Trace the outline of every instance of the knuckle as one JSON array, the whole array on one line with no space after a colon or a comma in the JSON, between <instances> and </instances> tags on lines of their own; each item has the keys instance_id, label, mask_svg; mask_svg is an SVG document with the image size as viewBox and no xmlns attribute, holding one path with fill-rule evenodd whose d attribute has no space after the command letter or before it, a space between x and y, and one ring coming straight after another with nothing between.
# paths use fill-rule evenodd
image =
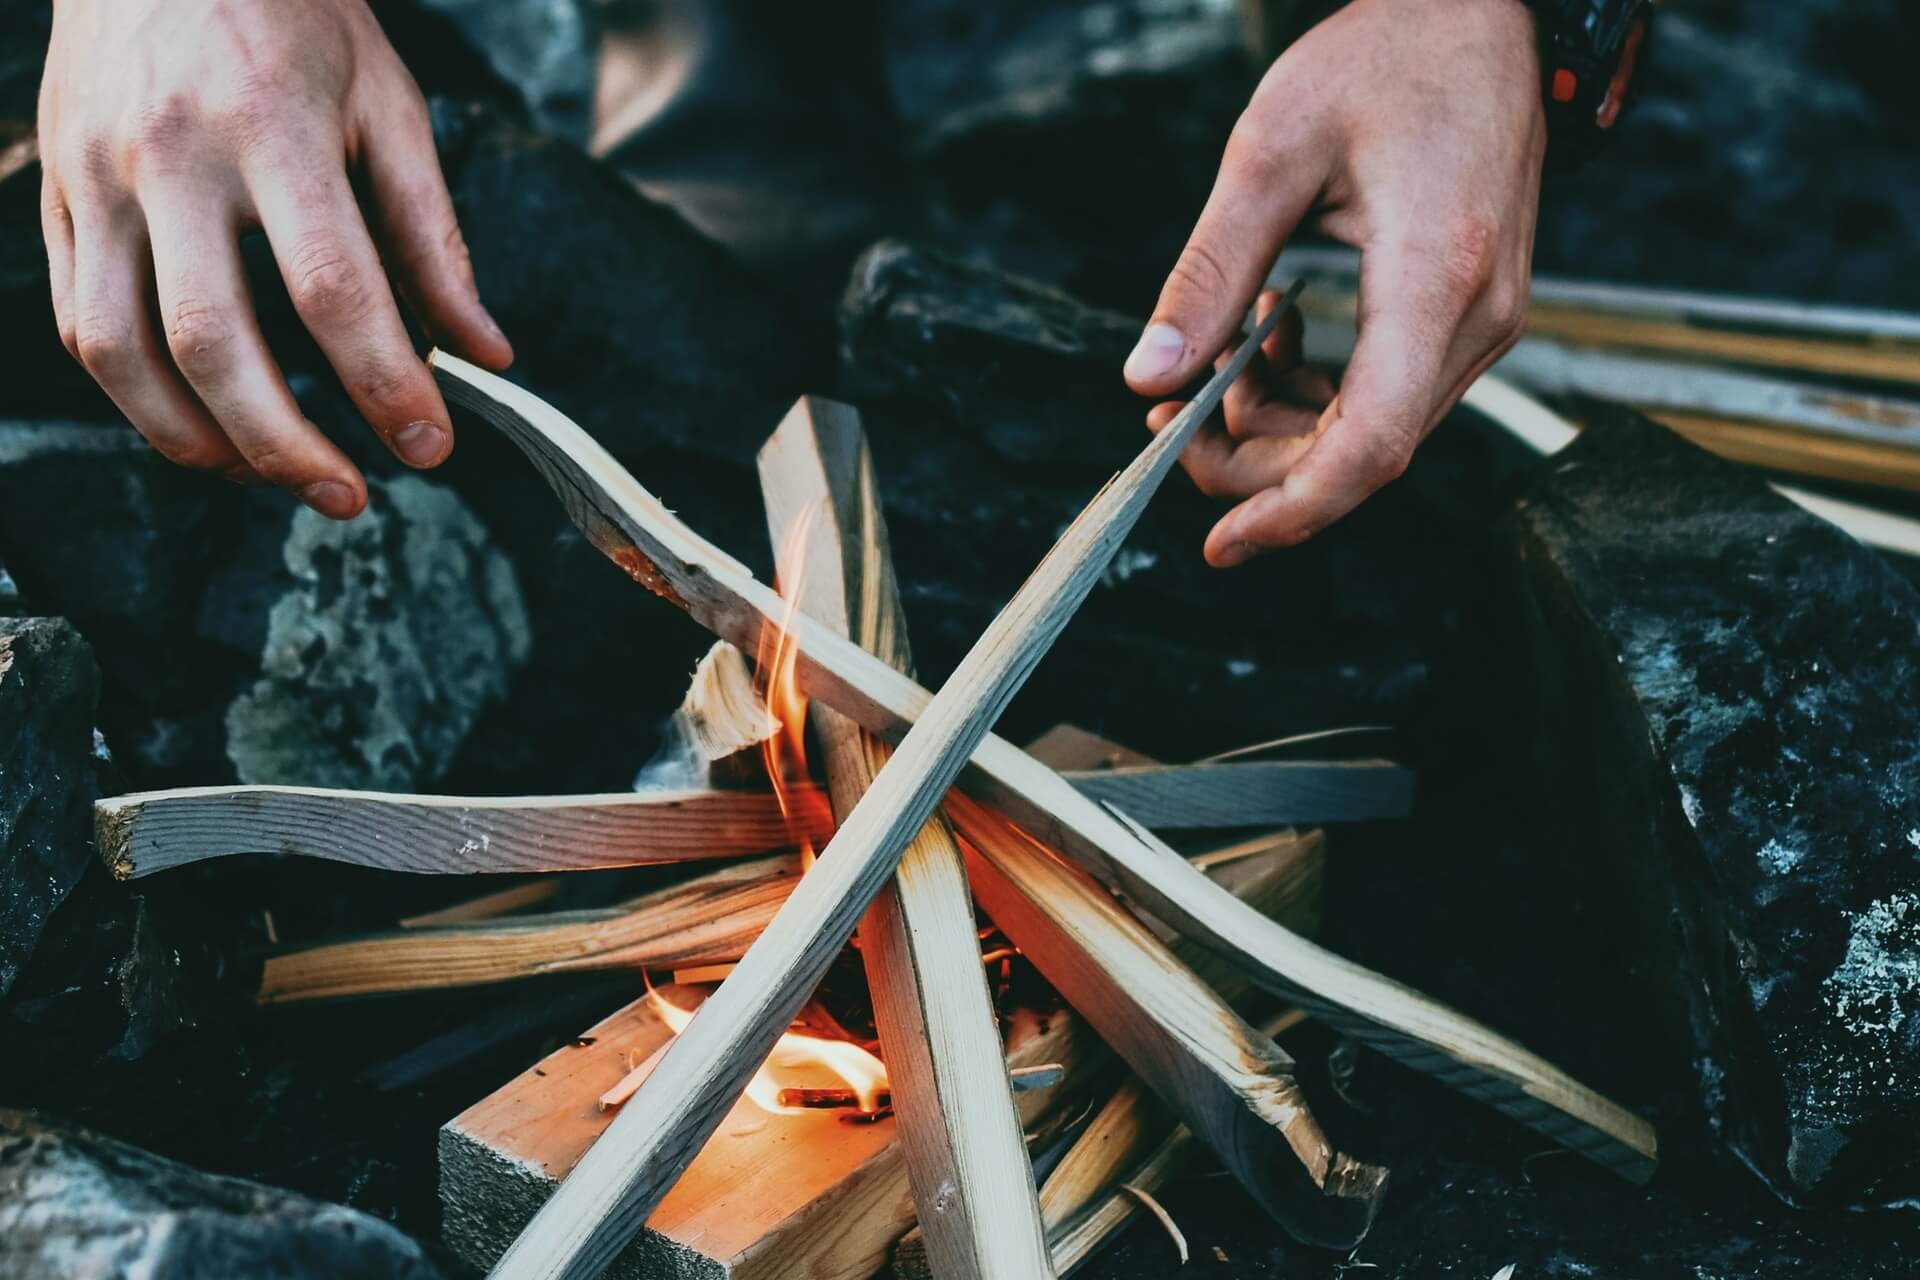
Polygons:
<instances>
[{"instance_id":1,"label":"knuckle","mask_svg":"<svg viewBox=\"0 0 1920 1280\"><path fill-rule=\"evenodd\" d=\"M145 104L134 113L125 143L136 159L181 148L199 127L202 116L200 105L184 93L171 93Z\"/></svg>"},{"instance_id":2,"label":"knuckle","mask_svg":"<svg viewBox=\"0 0 1920 1280\"><path fill-rule=\"evenodd\" d=\"M283 487L298 487L313 478L311 468L303 465L295 452L278 441L266 441L244 452L246 461L255 474L268 484Z\"/></svg>"},{"instance_id":3,"label":"knuckle","mask_svg":"<svg viewBox=\"0 0 1920 1280\"><path fill-rule=\"evenodd\" d=\"M130 325L125 318L101 312L82 315L75 325L73 350L83 367L97 379L111 378L125 371L136 352Z\"/></svg>"},{"instance_id":4,"label":"knuckle","mask_svg":"<svg viewBox=\"0 0 1920 1280\"><path fill-rule=\"evenodd\" d=\"M303 315L334 321L349 321L361 317L366 311L370 296L368 288L338 237L331 233L316 233L303 238L288 255L287 268L289 291L296 308Z\"/></svg>"},{"instance_id":5,"label":"knuckle","mask_svg":"<svg viewBox=\"0 0 1920 1280\"><path fill-rule=\"evenodd\" d=\"M1510 279L1502 278L1490 284L1483 300L1482 306L1489 322L1503 344L1510 345L1524 330L1528 316L1530 300L1528 289Z\"/></svg>"},{"instance_id":6,"label":"knuckle","mask_svg":"<svg viewBox=\"0 0 1920 1280\"><path fill-rule=\"evenodd\" d=\"M1366 441L1362 466L1363 478L1374 488L1382 487L1398 478L1405 472L1413 454L1413 440L1401 431L1381 431L1369 434Z\"/></svg>"},{"instance_id":7,"label":"knuckle","mask_svg":"<svg viewBox=\"0 0 1920 1280\"><path fill-rule=\"evenodd\" d=\"M1500 231L1496 221L1483 218L1468 218L1456 226L1448 238L1446 248L1435 256L1434 264L1444 293L1453 303L1464 304L1478 298L1493 280L1499 256Z\"/></svg>"},{"instance_id":8,"label":"knuckle","mask_svg":"<svg viewBox=\"0 0 1920 1280\"><path fill-rule=\"evenodd\" d=\"M206 378L218 372L226 363L235 340L235 331L231 319L214 307L191 301L182 301L169 309L164 326L168 348L180 370L192 381Z\"/></svg>"},{"instance_id":9,"label":"knuckle","mask_svg":"<svg viewBox=\"0 0 1920 1280\"><path fill-rule=\"evenodd\" d=\"M1203 297L1213 297L1225 293L1228 287L1229 279L1219 256L1211 247L1197 239L1188 242L1177 258L1170 274L1170 281L1184 291Z\"/></svg>"},{"instance_id":10,"label":"knuckle","mask_svg":"<svg viewBox=\"0 0 1920 1280\"><path fill-rule=\"evenodd\" d=\"M406 365L392 363L381 359L372 362L352 378L351 388L357 399L378 411L394 408L415 398L419 385L414 370Z\"/></svg>"}]
</instances>

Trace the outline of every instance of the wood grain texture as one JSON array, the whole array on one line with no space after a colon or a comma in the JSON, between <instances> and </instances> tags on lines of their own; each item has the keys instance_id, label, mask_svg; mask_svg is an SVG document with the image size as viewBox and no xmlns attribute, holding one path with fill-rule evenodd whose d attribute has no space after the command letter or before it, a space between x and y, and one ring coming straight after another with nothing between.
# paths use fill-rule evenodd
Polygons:
<instances>
[{"instance_id":1,"label":"wood grain texture","mask_svg":"<svg viewBox=\"0 0 1920 1280\"><path fill-rule=\"evenodd\" d=\"M611 969L669 968L736 961L771 920L800 877L799 858L789 854L740 862L634 899L613 909L520 916L510 919L409 927L393 932L339 940L270 956L264 964L257 1000L272 1003L481 985L550 974Z\"/></svg>"},{"instance_id":2,"label":"wood grain texture","mask_svg":"<svg viewBox=\"0 0 1920 1280\"><path fill-rule=\"evenodd\" d=\"M1245 761L1184 765L1136 765L1067 772L1065 778L1093 801L1118 807L1139 824L1155 830L1238 827L1399 819L1412 812L1414 778L1411 770L1384 760L1328 761Z\"/></svg>"},{"instance_id":3,"label":"wood grain texture","mask_svg":"<svg viewBox=\"0 0 1920 1280\"><path fill-rule=\"evenodd\" d=\"M813 1280L869 1280L916 1219L896 1121L869 1126L844 1126L825 1112L802 1117L764 1116L742 1101L607 1274L627 1280L780 1280L798 1274ZM667 1030L647 1001L639 1001L597 1024L443 1126L439 1141L444 1236L449 1247L476 1268L490 1268L616 1113L599 1111L593 1100L666 1043ZM1114 1057L1083 1020L1063 1008L1012 1011L1005 1037L1006 1071L1058 1063L1065 1076L1059 1087L1015 1094L1019 1116L1037 1142L1095 1104L1096 1091L1115 1080ZM1214 871L1234 894L1251 894L1250 905L1304 928L1318 915L1321 850L1318 840L1304 840L1273 852L1270 873ZM1185 959L1200 958L1190 944L1180 945ZM668 991L682 1005L692 997Z\"/></svg>"},{"instance_id":4,"label":"wood grain texture","mask_svg":"<svg viewBox=\"0 0 1920 1280\"><path fill-rule=\"evenodd\" d=\"M1081 795L1067 782L1008 742L989 733L973 750L973 769L962 783L1052 847L1071 855L1189 936L1228 956L1263 986L1296 1001L1316 991L1312 1011L1386 1053L1481 1100L1635 1181L1652 1176L1657 1146L1652 1126L1520 1046L1405 986L1334 955L1236 903L1149 832ZM526 453L587 537L629 574L735 645L752 645L761 625L781 618L781 601L742 566L693 533L574 423L529 392L442 352L430 361L450 402L502 430ZM791 627L801 688L882 735L895 736L927 713L928 691L804 615Z\"/></svg>"},{"instance_id":5,"label":"wood grain texture","mask_svg":"<svg viewBox=\"0 0 1920 1280\"><path fill-rule=\"evenodd\" d=\"M948 1277L1052 1277L1021 1124L1006 1082L998 1024L981 965L975 915L962 856L946 819L936 811L908 843L891 883L882 887L859 927L860 943L919 1221L938 1274ZM797 605L904 673L912 674L912 660L872 461L855 412L845 406L811 398L796 406L758 454L759 473L772 544L799 552L781 557ZM893 753L890 744L817 701L809 712L823 752L828 791L836 813L846 817L872 785Z\"/></svg>"},{"instance_id":6,"label":"wood grain texture","mask_svg":"<svg viewBox=\"0 0 1920 1280\"><path fill-rule=\"evenodd\" d=\"M1738 364L1920 385L1920 314L1726 294L1664 289L1537 275L1532 279L1527 334L1569 341L1582 346L1628 348ZM1358 280L1358 255L1348 250L1297 248L1285 251L1276 267L1277 278L1306 278L1313 284L1315 301L1325 306L1350 305Z\"/></svg>"},{"instance_id":7,"label":"wood grain texture","mask_svg":"<svg viewBox=\"0 0 1920 1280\"><path fill-rule=\"evenodd\" d=\"M1920 491L1920 431L1910 443L1898 444L1842 437L1723 416L1655 409L1648 415L1691 441L1726 459L1779 471L1861 485Z\"/></svg>"},{"instance_id":8,"label":"wood grain texture","mask_svg":"<svg viewBox=\"0 0 1920 1280\"><path fill-rule=\"evenodd\" d=\"M1219 994L1090 878L965 796L954 795L947 804L968 855L968 874L982 908L1073 1007L1214 1153L1262 1208L1299 1240L1329 1248L1351 1248L1364 1236L1384 1194L1386 1172L1337 1152L1321 1130L1292 1076L1292 1060L1238 1016Z\"/></svg>"},{"instance_id":9,"label":"wood grain texture","mask_svg":"<svg viewBox=\"0 0 1920 1280\"><path fill-rule=\"evenodd\" d=\"M133 793L95 803L96 841L101 855L118 879L136 878L196 861L245 853L295 854L379 869L440 874L560 871L741 856L794 846L798 833L822 838L832 827L824 795L809 788L797 797L791 823L772 794L745 791L707 790L513 798L452 797L277 786L225 786Z\"/></svg>"},{"instance_id":10,"label":"wood grain texture","mask_svg":"<svg viewBox=\"0 0 1920 1280\"><path fill-rule=\"evenodd\" d=\"M663 1054L660 1064L495 1269L506 1280L594 1276L638 1230L720 1121L897 866L899 858L995 721L1096 582L1182 450L1285 313L1277 307L1206 386L1077 517L971 649L902 740L894 756L840 826L824 852L735 970Z\"/></svg>"}]
</instances>

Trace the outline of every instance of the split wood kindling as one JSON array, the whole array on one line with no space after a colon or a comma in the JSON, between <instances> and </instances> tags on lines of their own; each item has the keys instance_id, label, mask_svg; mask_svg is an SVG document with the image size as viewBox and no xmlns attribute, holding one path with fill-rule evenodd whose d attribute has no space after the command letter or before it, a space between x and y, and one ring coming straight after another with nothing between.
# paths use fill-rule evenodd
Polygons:
<instances>
[{"instance_id":1,"label":"split wood kindling","mask_svg":"<svg viewBox=\"0 0 1920 1280\"><path fill-rule=\"evenodd\" d=\"M1079 794L1069 782L990 732L978 741L963 785L1048 845L1074 858L1187 937L1227 957L1260 986L1298 1003L1343 1032L1492 1106L1634 1181L1650 1177L1656 1162L1656 1139L1649 1123L1575 1081L1523 1047L1398 983L1343 960L1245 907L1143 827ZM529 456L587 538L633 577L736 646L752 646L764 626L778 626L785 610L778 596L731 557L690 531L579 427L536 396L455 357L436 352L430 361L449 401L502 431ZM788 637L796 653L795 680L807 694L891 738L926 716L932 697L920 686L811 618L793 617Z\"/></svg>"}]
</instances>

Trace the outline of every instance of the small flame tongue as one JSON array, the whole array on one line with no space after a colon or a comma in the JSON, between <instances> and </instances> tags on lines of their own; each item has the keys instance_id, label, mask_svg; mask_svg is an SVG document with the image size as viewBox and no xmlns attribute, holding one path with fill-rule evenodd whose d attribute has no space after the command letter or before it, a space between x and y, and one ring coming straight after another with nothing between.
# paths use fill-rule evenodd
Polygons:
<instances>
[{"instance_id":1,"label":"small flame tongue","mask_svg":"<svg viewBox=\"0 0 1920 1280\"><path fill-rule=\"evenodd\" d=\"M882 1110L889 1083L884 1062L861 1046L850 1041L827 1038L792 1029L781 1036L769 1056L747 1085L745 1095L766 1113L795 1115L808 1114L810 1109L783 1104L779 1097L784 1089L844 1088L854 1095L862 1112ZM648 1000L659 1017L676 1036L692 1021L694 1010L680 1007L649 983Z\"/></svg>"},{"instance_id":2,"label":"small flame tongue","mask_svg":"<svg viewBox=\"0 0 1920 1280\"><path fill-rule=\"evenodd\" d=\"M761 746L769 780L800 851L802 870L812 867L815 851L794 811L793 788L806 785L810 778L805 746L805 728L808 699L799 687L796 673L798 652L791 631L805 568L805 538L814 514L810 510L793 525L776 554L776 581L785 606L778 624L763 624L758 642L755 662L763 700L781 728Z\"/></svg>"}]
</instances>

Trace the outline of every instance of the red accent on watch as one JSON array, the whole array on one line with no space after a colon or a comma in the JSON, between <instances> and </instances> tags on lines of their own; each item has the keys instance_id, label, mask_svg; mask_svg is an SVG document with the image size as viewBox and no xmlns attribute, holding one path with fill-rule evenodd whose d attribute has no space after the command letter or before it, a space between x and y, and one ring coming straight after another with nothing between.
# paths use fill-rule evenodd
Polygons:
<instances>
[{"instance_id":1,"label":"red accent on watch","mask_svg":"<svg viewBox=\"0 0 1920 1280\"><path fill-rule=\"evenodd\" d=\"M1551 84L1551 96L1553 101L1563 103L1573 102L1578 90L1578 81L1574 72L1567 68L1562 67L1554 71Z\"/></svg>"}]
</instances>

